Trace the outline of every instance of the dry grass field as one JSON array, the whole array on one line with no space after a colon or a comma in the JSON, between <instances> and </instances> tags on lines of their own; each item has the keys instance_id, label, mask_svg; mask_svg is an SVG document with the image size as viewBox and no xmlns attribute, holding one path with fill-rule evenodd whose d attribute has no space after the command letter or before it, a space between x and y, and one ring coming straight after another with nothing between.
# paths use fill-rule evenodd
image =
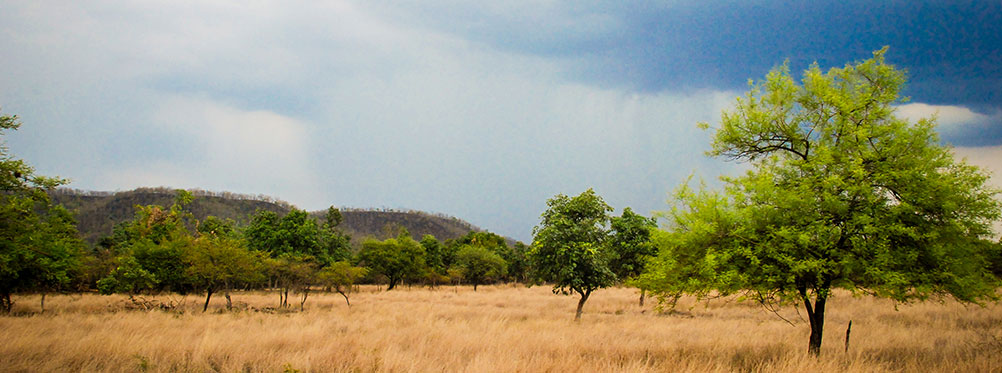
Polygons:
<instances>
[{"instance_id":1,"label":"dry grass field","mask_svg":"<svg viewBox=\"0 0 1002 373\"><path fill-rule=\"evenodd\" d=\"M697 304L683 298L676 314L667 315L637 305L637 290L623 288L605 289L593 294L580 323L573 322L576 297L551 295L548 287L483 286L475 293L470 287L400 288L387 292L369 286L354 294L349 308L338 294L315 294L306 302L306 311L264 309L278 304L277 294L260 292L233 294L240 311L224 312L222 296L213 300L208 313L200 313L200 296L156 298L161 301L181 301L183 306L173 312L136 310L125 296L55 295L46 298L46 313L39 314L39 296L18 296L13 316L0 317L0 371L60 371L103 372L135 371L308 372L375 371L398 372L582 372L607 371L648 372L761 371L834 372L924 371L1002 372L1002 305L966 306L950 301L895 306L889 301L841 295L830 301L822 357L807 356L808 326L791 307L780 314L794 321L794 327L756 305L720 300ZM845 328L850 319L853 323L849 352L844 351Z\"/></svg>"}]
</instances>

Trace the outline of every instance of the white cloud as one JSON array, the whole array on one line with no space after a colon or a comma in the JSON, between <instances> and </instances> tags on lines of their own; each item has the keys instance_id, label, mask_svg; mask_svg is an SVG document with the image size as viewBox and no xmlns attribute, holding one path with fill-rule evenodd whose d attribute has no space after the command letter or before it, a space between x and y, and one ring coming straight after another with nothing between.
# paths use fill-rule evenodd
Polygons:
<instances>
[{"instance_id":1,"label":"white cloud","mask_svg":"<svg viewBox=\"0 0 1002 373\"><path fill-rule=\"evenodd\" d=\"M153 117L156 128L148 131L166 137L175 150L158 159L126 162L125 167L108 169L101 179L111 190L144 186L165 186L187 188L197 188L279 196L292 196L289 201L316 208L324 203L308 151L311 146L305 123L268 111L246 111L208 100L182 97L170 97L161 101Z\"/></svg>"},{"instance_id":2,"label":"white cloud","mask_svg":"<svg viewBox=\"0 0 1002 373\"><path fill-rule=\"evenodd\" d=\"M982 146L1002 144L1002 110L996 110L990 114L977 113L963 106L943 105L932 105L921 103L911 103L897 107L897 114L902 117L911 121L916 121L923 118L936 118L939 132L943 139L958 146Z\"/></svg>"},{"instance_id":3,"label":"white cloud","mask_svg":"<svg viewBox=\"0 0 1002 373\"><path fill-rule=\"evenodd\" d=\"M960 106L942 105L933 105L922 103L910 103L897 107L897 114L912 121L916 121L923 118L930 118L935 116L938 120L939 124L944 127L956 126L987 121L990 116L973 112L968 108Z\"/></svg>"}]
</instances>

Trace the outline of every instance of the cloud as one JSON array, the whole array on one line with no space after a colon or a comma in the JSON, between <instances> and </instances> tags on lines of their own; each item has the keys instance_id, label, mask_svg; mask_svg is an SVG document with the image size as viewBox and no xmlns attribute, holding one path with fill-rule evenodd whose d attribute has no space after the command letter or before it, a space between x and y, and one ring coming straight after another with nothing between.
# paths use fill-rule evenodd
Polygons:
<instances>
[{"instance_id":1,"label":"cloud","mask_svg":"<svg viewBox=\"0 0 1002 373\"><path fill-rule=\"evenodd\" d=\"M443 44L425 43L421 59L396 70L392 76L360 74L342 82L330 93L325 125L318 126L317 138L338 151L325 153L318 162L326 169L322 183L336 200L355 205L372 205L374 200L387 206L436 210L470 219L475 223L525 240L549 198L558 193L576 194L592 186L618 209L629 205L638 211L663 210L668 192L694 170L702 170L710 180L726 165L701 155L709 143L709 134L695 128L698 121L714 121L721 109L733 103L734 92L718 91L648 94L570 83L554 77L560 70L552 61L532 56L511 55L501 51L480 48L477 44L455 40Z\"/></svg>"},{"instance_id":2,"label":"cloud","mask_svg":"<svg viewBox=\"0 0 1002 373\"><path fill-rule=\"evenodd\" d=\"M975 147L986 146L1002 145L1002 110L996 110L991 114L984 114L973 111L967 107L946 105L931 105L923 103L912 103L898 106L896 114L911 121L916 121L923 118L930 118L935 117L939 126L938 130L943 140L956 146L971 146Z\"/></svg>"},{"instance_id":3,"label":"cloud","mask_svg":"<svg viewBox=\"0 0 1002 373\"><path fill-rule=\"evenodd\" d=\"M295 196L297 202L316 208L324 203L309 154L310 144L305 123L268 111L245 111L209 100L184 97L167 97L161 101L152 117L153 125L146 133L157 133L174 151L158 157L140 157L138 162L123 161L119 166L105 169L97 186L107 189L118 189L145 186L165 186L187 188L197 188L279 196ZM158 141L155 139L135 139L139 141Z\"/></svg>"}]
</instances>

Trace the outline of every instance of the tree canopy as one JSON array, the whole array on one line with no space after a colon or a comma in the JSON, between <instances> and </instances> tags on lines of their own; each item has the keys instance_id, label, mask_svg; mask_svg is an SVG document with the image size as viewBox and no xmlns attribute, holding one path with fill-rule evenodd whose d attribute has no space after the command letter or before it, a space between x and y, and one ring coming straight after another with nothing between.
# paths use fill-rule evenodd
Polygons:
<instances>
[{"instance_id":1,"label":"tree canopy","mask_svg":"<svg viewBox=\"0 0 1002 373\"><path fill-rule=\"evenodd\" d=\"M656 254L656 249L651 240L651 233L657 228L656 219L645 217L636 213L631 208L625 207L620 217L611 217L610 222L611 234L608 240L613 256L610 262L610 267L620 280L625 280L639 275L643 270L650 257Z\"/></svg>"},{"instance_id":2,"label":"tree canopy","mask_svg":"<svg viewBox=\"0 0 1002 373\"><path fill-rule=\"evenodd\" d=\"M456 255L456 262L465 280L473 283L475 292L478 285L487 281L499 278L507 273L507 264L501 256L485 247L477 245L465 245L459 249Z\"/></svg>"},{"instance_id":3,"label":"tree canopy","mask_svg":"<svg viewBox=\"0 0 1002 373\"><path fill-rule=\"evenodd\" d=\"M933 118L910 122L893 115L905 74L884 61L885 48L866 60L823 72L816 64L807 69L798 85L785 65L771 71L763 82L754 83L732 110L724 112L713 139L711 155L749 162L752 167L744 176L723 178L727 188L721 192L680 188L679 203L671 213L670 236L659 239L665 246L644 280L663 296L685 292L703 294L712 289L725 293L741 292L768 305L798 303L805 308L811 327L809 352L820 353L826 303L836 287L904 302L945 294L967 303L995 299L999 279L990 271L991 223L999 218L1000 204L983 171L955 159L949 147L940 144Z\"/></svg>"},{"instance_id":4,"label":"tree canopy","mask_svg":"<svg viewBox=\"0 0 1002 373\"><path fill-rule=\"evenodd\" d=\"M358 255L358 260L361 265L370 269L371 273L385 276L389 282L387 290L391 290L402 280L419 276L425 268L425 249L420 243L412 239L408 232L404 231L396 238L390 238L383 241L372 239L364 241Z\"/></svg>"},{"instance_id":5,"label":"tree canopy","mask_svg":"<svg viewBox=\"0 0 1002 373\"><path fill-rule=\"evenodd\" d=\"M311 255L322 265L326 265L339 261L347 260L351 256L348 237L335 228L342 220L340 212L332 207L326 212L324 222L320 223L310 216L308 212L294 208L282 217L272 211L260 210L252 217L249 226L245 228L244 234L252 250L267 252L274 258L284 254Z\"/></svg>"}]
</instances>

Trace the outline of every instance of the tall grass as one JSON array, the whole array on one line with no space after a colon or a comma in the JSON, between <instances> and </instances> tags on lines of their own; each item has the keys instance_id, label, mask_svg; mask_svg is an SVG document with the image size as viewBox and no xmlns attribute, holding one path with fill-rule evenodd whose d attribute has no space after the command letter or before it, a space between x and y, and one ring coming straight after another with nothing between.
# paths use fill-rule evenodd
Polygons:
<instances>
[{"instance_id":1,"label":"tall grass","mask_svg":"<svg viewBox=\"0 0 1002 373\"><path fill-rule=\"evenodd\" d=\"M199 297L159 297L155 300L182 304L172 312L136 310L127 298L118 296L78 295L47 296L45 313L39 313L38 295L18 297L13 316L0 317L0 371L73 371L96 372L141 371L230 371L272 372L296 369L305 371L475 372L666 371L685 372L724 371L984 371L1002 371L1002 306L966 306L949 301L897 306L887 301L841 294L830 301L822 356L816 359L807 355L808 326L792 308L780 312L794 326L755 305L724 299L698 304L683 298L674 314L662 314L637 304L638 291L624 288L604 289L591 296L581 322L572 322L577 298L552 295L547 287L481 286L476 293L470 287L401 288L386 292L370 286L353 295L351 308L340 295L316 294L308 299L305 312L275 309L279 296L260 292L233 294L239 310L226 313L222 300L214 300L208 313L200 313ZM849 352L844 351L845 326L853 320Z\"/></svg>"}]
</instances>

